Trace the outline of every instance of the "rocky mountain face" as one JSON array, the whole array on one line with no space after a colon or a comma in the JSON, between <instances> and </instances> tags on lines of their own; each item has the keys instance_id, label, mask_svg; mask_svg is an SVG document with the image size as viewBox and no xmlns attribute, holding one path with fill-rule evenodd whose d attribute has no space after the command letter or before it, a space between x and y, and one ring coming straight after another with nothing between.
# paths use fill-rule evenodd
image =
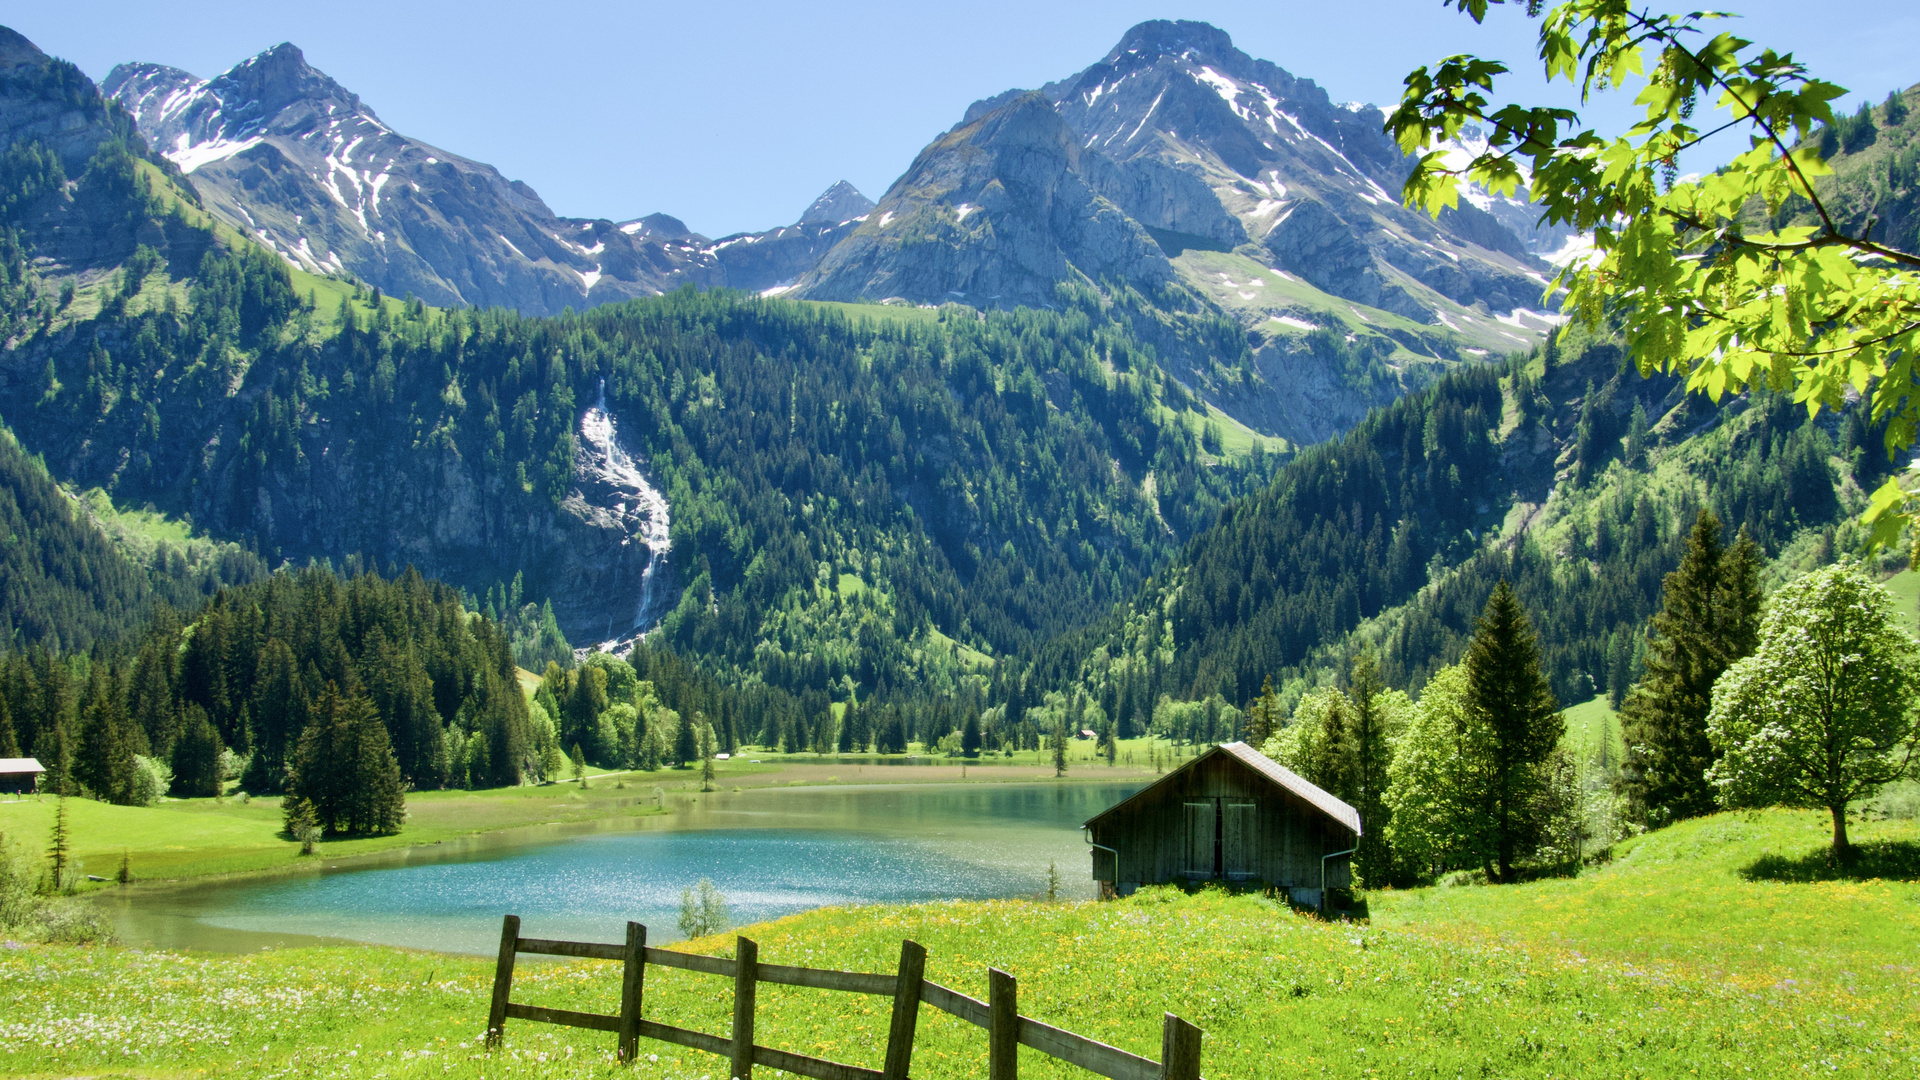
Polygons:
<instances>
[{"instance_id":1,"label":"rocky mountain face","mask_svg":"<svg viewBox=\"0 0 1920 1080\"><path fill-rule=\"evenodd\" d=\"M79 177L102 142L112 138L133 136L135 127L128 116L97 93L90 79L70 63L48 57L26 37L0 25L0 153L17 143L37 139L57 154L68 177Z\"/></svg>"},{"instance_id":2,"label":"rocky mountain face","mask_svg":"<svg viewBox=\"0 0 1920 1080\"><path fill-rule=\"evenodd\" d=\"M1029 270L1027 287L1001 296L1003 302L1044 302L1061 272L1034 253L1056 248L1087 277L1118 270L1137 284L1152 285L1169 274L1167 260L1195 250L1236 253L1292 275L1324 293L1434 326L1476 307L1481 317L1538 305L1544 268L1510 226L1470 201L1438 222L1400 206L1397 191L1408 166L1372 107L1335 105L1321 87L1235 49L1227 34L1204 23L1155 21L1138 25L1099 63L1033 94L1014 91L974 104L961 125L931 145L880 202L879 214L806 280L807 295L935 302L979 291L961 280L981 258L1012 259ZM1077 239L1094 246L1067 251L1055 215L1091 218ZM1143 230L1161 251L1149 255L1105 238ZM877 269L868 250L913 250L912 263ZM1003 176L1003 143L1033 176ZM1058 176L1073 176L1072 194L1057 198Z\"/></svg>"},{"instance_id":3,"label":"rocky mountain face","mask_svg":"<svg viewBox=\"0 0 1920 1080\"><path fill-rule=\"evenodd\" d=\"M1099 194L1095 185L1110 163L1097 154L1086 154L1046 97L1029 93L956 128L925 149L858 228L801 281L800 291L813 298L845 301L897 297L920 302L958 301L983 306L1046 305L1057 282L1079 278L1095 284L1107 277L1150 288L1173 280L1172 266L1147 232Z\"/></svg>"},{"instance_id":4,"label":"rocky mountain face","mask_svg":"<svg viewBox=\"0 0 1920 1080\"><path fill-rule=\"evenodd\" d=\"M686 283L764 289L793 279L845 230L823 221L715 244L663 214L626 222L559 217L523 182L508 180L495 169L393 131L357 96L305 62L298 48L283 43L210 80L159 64L122 64L111 72L102 88L132 115L146 139L182 170L210 209L309 272L353 275L394 295L414 294L433 305L506 306L534 316L660 293ZM821 203L847 202L837 187ZM751 253L726 254L744 242Z\"/></svg>"}]
</instances>

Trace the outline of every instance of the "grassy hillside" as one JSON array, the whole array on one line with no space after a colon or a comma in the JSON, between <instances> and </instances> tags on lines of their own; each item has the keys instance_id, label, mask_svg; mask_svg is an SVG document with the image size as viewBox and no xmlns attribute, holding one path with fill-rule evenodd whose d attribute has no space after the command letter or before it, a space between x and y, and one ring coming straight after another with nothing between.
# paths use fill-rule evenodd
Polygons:
<instances>
[{"instance_id":1,"label":"grassy hillside","mask_svg":"<svg viewBox=\"0 0 1920 1080\"><path fill-rule=\"evenodd\" d=\"M1898 874L1874 880L1798 882L1823 845L1817 815L1775 812L1692 821L1622 846L1614 863L1572 879L1496 888L1436 888L1374 896L1372 924L1326 924L1257 898L1148 892L1122 902L1054 905L1015 901L813 911L749 929L764 962L890 971L903 936L928 946L928 978L982 996L989 964L1019 977L1023 1013L1156 1057L1162 1012L1172 1011L1204 1027L1205 1076L1731 1076L1800 1074L1887 1077L1920 1070L1920 988L1912 946L1920 938L1919 831L1911 821L1863 824L1862 836ZM478 1047L491 980L491 961L379 948L306 949L219 956L33 946L0 952L0 1071L16 1074L410 1077L615 1076L612 1036L512 1022L505 1053L489 1059ZM877 1068L889 1005L885 1000L764 986L756 1041ZM618 981L613 965L572 961L523 965L515 999L594 1012L616 1008ZM728 1029L729 993L716 978L657 968L647 972L645 1016L722 1033ZM982 1032L924 1008L913 1075L934 1078L979 1076L986 1066ZM640 1076L714 1076L720 1060L643 1040ZM1063 1078L1082 1075L1023 1052L1022 1075ZM688 943L697 952L730 948L728 937Z\"/></svg>"}]
</instances>

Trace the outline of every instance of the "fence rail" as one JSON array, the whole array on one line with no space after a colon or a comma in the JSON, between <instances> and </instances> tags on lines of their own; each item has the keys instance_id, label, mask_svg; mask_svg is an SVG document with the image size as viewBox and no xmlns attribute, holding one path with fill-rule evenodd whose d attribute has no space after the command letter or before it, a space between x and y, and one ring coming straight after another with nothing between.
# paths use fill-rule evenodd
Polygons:
<instances>
[{"instance_id":1,"label":"fence rail","mask_svg":"<svg viewBox=\"0 0 1920 1080\"><path fill-rule=\"evenodd\" d=\"M755 1064L818 1080L908 1080L920 1004L939 1009L988 1032L990 1080L1017 1080L1017 1046L1024 1046L1112 1080L1199 1080L1202 1030L1170 1013L1164 1016L1161 1061L1157 1062L1019 1014L1015 976L998 969L988 970L989 996L986 1002L925 979L926 949L911 940L903 941L898 969L894 974L853 972L759 963L757 942L738 937L733 960L647 947L645 926L629 921L624 945L520 937L518 915L504 918L487 1033L489 1046L501 1045L509 1018L616 1033L620 1061L631 1064L637 1054L639 1038L645 1037L729 1058L736 1080L750 1080ZM762 983L891 997L893 1001L883 1067L878 1070L811 1057L754 1043L757 985ZM516 955L520 953L618 961L623 964L620 1015L593 1014L510 1001ZM732 1029L727 1038L641 1018L645 967L649 964L730 978L734 981Z\"/></svg>"}]
</instances>

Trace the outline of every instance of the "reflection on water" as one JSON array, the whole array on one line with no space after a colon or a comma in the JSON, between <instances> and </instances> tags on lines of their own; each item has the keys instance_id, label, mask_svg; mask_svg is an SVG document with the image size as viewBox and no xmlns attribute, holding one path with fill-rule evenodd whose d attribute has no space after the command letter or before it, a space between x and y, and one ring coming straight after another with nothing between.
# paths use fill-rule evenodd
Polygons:
<instances>
[{"instance_id":1,"label":"reflection on water","mask_svg":"<svg viewBox=\"0 0 1920 1080\"><path fill-rule=\"evenodd\" d=\"M647 924L650 942L676 939L680 891L708 877L727 897L737 925L822 906L1027 896L1045 889L1048 863L1057 864L1064 895L1084 898L1093 892L1078 824L1141 786L1129 784L913 786L764 790L686 798L666 817L522 830L403 852L289 878L144 890L108 900L125 941L173 948L240 949L333 938L482 954L497 948L501 915L519 913L527 935L617 942L628 919Z\"/></svg>"}]
</instances>

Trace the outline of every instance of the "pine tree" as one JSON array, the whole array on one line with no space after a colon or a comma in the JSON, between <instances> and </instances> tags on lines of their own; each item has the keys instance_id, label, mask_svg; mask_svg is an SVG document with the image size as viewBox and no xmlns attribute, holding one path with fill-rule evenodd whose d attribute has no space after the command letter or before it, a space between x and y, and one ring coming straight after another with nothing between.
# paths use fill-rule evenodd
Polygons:
<instances>
[{"instance_id":1,"label":"pine tree","mask_svg":"<svg viewBox=\"0 0 1920 1080\"><path fill-rule=\"evenodd\" d=\"M371 701L363 693L343 694L335 684L328 682L315 705L313 716L300 740L290 772L289 793L311 802L317 823L328 835L396 833L404 816L404 798L399 770L386 731Z\"/></svg>"},{"instance_id":2,"label":"pine tree","mask_svg":"<svg viewBox=\"0 0 1920 1080\"><path fill-rule=\"evenodd\" d=\"M252 703L255 747L243 780L251 792L276 792L284 789L289 755L306 724L309 705L299 676L297 662L288 644L280 638L273 638L262 648Z\"/></svg>"},{"instance_id":3,"label":"pine tree","mask_svg":"<svg viewBox=\"0 0 1920 1080\"><path fill-rule=\"evenodd\" d=\"M1908 110L1904 95L1898 91L1890 91L1884 104L1884 122L1886 126L1893 127L1903 124L1907 118Z\"/></svg>"},{"instance_id":4,"label":"pine tree","mask_svg":"<svg viewBox=\"0 0 1920 1080\"><path fill-rule=\"evenodd\" d=\"M697 712L683 718L676 731L672 750L672 764L676 767L685 767L697 758L696 726L702 722L700 716ZM790 728L787 739L792 740Z\"/></svg>"},{"instance_id":5,"label":"pine tree","mask_svg":"<svg viewBox=\"0 0 1920 1080\"><path fill-rule=\"evenodd\" d=\"M99 799L119 805L133 805L137 755L145 751L144 741L125 715L111 683L106 664L97 662L92 667L86 699L82 711L79 752L76 761L76 778Z\"/></svg>"},{"instance_id":6,"label":"pine tree","mask_svg":"<svg viewBox=\"0 0 1920 1080\"><path fill-rule=\"evenodd\" d=\"M142 649L135 663L128 703L134 721L141 729L153 756L168 759L177 733L177 718L171 680L173 643L178 634L153 632L149 636L149 644Z\"/></svg>"},{"instance_id":7,"label":"pine tree","mask_svg":"<svg viewBox=\"0 0 1920 1080\"><path fill-rule=\"evenodd\" d=\"M1273 687L1271 674L1267 674L1259 695L1246 711L1247 723L1247 742L1256 748L1264 746L1268 740L1278 730L1280 717L1277 696Z\"/></svg>"},{"instance_id":8,"label":"pine tree","mask_svg":"<svg viewBox=\"0 0 1920 1080\"><path fill-rule=\"evenodd\" d=\"M1647 643L1645 678L1629 695L1620 713L1627 750L1619 784L1635 818L1656 825L1713 812L1717 807L1705 774L1715 758L1706 733L1714 683L1732 663L1752 653L1757 644L1760 598L1758 578L1761 560L1757 545L1743 535L1730 549L1721 546L1722 525L1710 510L1703 510L1696 519L1682 563L1664 579L1661 610L1652 618Z\"/></svg>"},{"instance_id":9,"label":"pine tree","mask_svg":"<svg viewBox=\"0 0 1920 1080\"><path fill-rule=\"evenodd\" d=\"M1062 777L1066 774L1068 767L1067 751L1068 737L1064 720L1057 722L1050 740L1053 766L1057 777Z\"/></svg>"},{"instance_id":10,"label":"pine tree","mask_svg":"<svg viewBox=\"0 0 1920 1080\"><path fill-rule=\"evenodd\" d=\"M701 766L702 792L713 792L716 776L715 756L717 749L711 726L703 725L699 734L699 751Z\"/></svg>"},{"instance_id":11,"label":"pine tree","mask_svg":"<svg viewBox=\"0 0 1920 1080\"><path fill-rule=\"evenodd\" d=\"M1647 452L1650 438L1649 419L1644 405L1636 400L1629 422L1628 433L1626 439L1626 462L1630 467L1639 468L1647 465Z\"/></svg>"},{"instance_id":12,"label":"pine tree","mask_svg":"<svg viewBox=\"0 0 1920 1080\"><path fill-rule=\"evenodd\" d=\"M47 892L58 893L66 890L69 884L70 872L70 827L66 797L61 795L57 800L51 836L47 852L49 875Z\"/></svg>"},{"instance_id":13,"label":"pine tree","mask_svg":"<svg viewBox=\"0 0 1920 1080\"><path fill-rule=\"evenodd\" d=\"M1512 881L1514 864L1536 841L1543 822L1532 820L1528 811L1538 805L1543 778L1541 767L1564 735L1565 720L1540 665L1538 643L1530 621L1509 583L1503 578L1492 592L1470 642L1465 660L1470 706L1484 718L1491 735L1491 777L1486 812L1493 831L1494 865L1488 867L1489 876L1503 882Z\"/></svg>"},{"instance_id":14,"label":"pine tree","mask_svg":"<svg viewBox=\"0 0 1920 1080\"><path fill-rule=\"evenodd\" d=\"M970 709L962 725L961 746L963 757L974 758L979 756L982 744L979 713Z\"/></svg>"},{"instance_id":15,"label":"pine tree","mask_svg":"<svg viewBox=\"0 0 1920 1080\"><path fill-rule=\"evenodd\" d=\"M318 824L311 802L297 795L289 795L283 801L283 819L286 834L301 845L300 855L313 855L318 833Z\"/></svg>"},{"instance_id":16,"label":"pine tree","mask_svg":"<svg viewBox=\"0 0 1920 1080\"><path fill-rule=\"evenodd\" d=\"M1361 652L1352 665L1347 698L1351 706L1350 739L1353 761L1348 770L1356 806L1364 826L1354 861L1364 881L1377 884L1388 880L1393 860L1385 840L1390 817L1385 797L1392 757L1393 739L1398 735L1396 719L1388 706L1388 691L1378 676L1377 662L1371 652Z\"/></svg>"},{"instance_id":17,"label":"pine tree","mask_svg":"<svg viewBox=\"0 0 1920 1080\"><path fill-rule=\"evenodd\" d=\"M574 742L570 757L573 779L584 789L587 785L585 773L586 767L585 757L579 742Z\"/></svg>"},{"instance_id":18,"label":"pine tree","mask_svg":"<svg viewBox=\"0 0 1920 1080\"><path fill-rule=\"evenodd\" d=\"M838 731L837 749L839 753L851 753L854 749L856 712L853 696L849 696L841 716Z\"/></svg>"},{"instance_id":19,"label":"pine tree","mask_svg":"<svg viewBox=\"0 0 1920 1080\"><path fill-rule=\"evenodd\" d=\"M5 695L0 693L0 757L20 757L20 748Z\"/></svg>"},{"instance_id":20,"label":"pine tree","mask_svg":"<svg viewBox=\"0 0 1920 1080\"><path fill-rule=\"evenodd\" d=\"M220 762L223 744L205 711L198 703L185 706L179 735L174 744L171 765L174 775L173 794L182 798L218 797L224 789Z\"/></svg>"}]
</instances>

